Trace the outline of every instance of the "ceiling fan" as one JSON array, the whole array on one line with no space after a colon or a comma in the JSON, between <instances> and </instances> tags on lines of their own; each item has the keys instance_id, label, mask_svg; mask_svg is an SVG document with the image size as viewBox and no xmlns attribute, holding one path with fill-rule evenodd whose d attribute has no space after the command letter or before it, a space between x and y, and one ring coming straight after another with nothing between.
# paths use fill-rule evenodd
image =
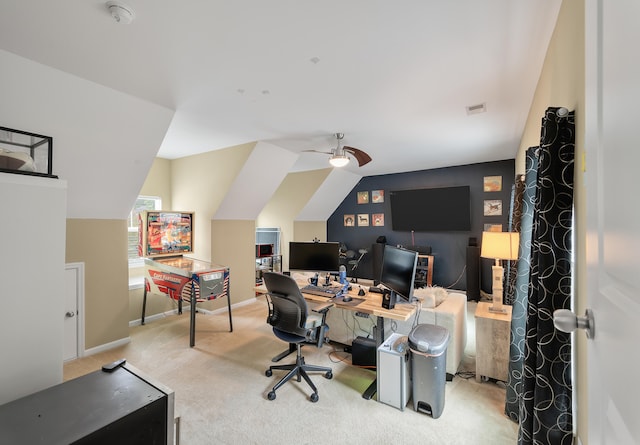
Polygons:
<instances>
[{"instance_id":1,"label":"ceiling fan","mask_svg":"<svg viewBox=\"0 0 640 445\"><path fill-rule=\"evenodd\" d=\"M331 155L329 161L332 166L337 167L343 167L347 165L350 159L347 154L353 156L357 161L360 168L372 160L370 156L362 150L348 146L342 146L341 142L344 137L344 133L334 133L337 140L337 147L328 152L316 150L304 150L310 152L322 153Z\"/></svg>"}]
</instances>

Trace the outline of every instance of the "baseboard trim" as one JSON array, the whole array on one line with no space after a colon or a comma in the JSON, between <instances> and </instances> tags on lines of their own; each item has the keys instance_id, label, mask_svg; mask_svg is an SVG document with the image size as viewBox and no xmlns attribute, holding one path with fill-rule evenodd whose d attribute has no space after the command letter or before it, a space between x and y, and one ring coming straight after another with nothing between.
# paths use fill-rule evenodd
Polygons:
<instances>
[{"instance_id":1,"label":"baseboard trim","mask_svg":"<svg viewBox=\"0 0 640 445\"><path fill-rule=\"evenodd\" d=\"M178 310L174 309L166 312L145 316L145 323L164 318L168 316L174 315L178 315ZM141 318L129 321L129 327L140 326L142 322ZM189 306L183 306L183 312L189 308Z\"/></svg>"},{"instance_id":2,"label":"baseboard trim","mask_svg":"<svg viewBox=\"0 0 640 445\"><path fill-rule=\"evenodd\" d=\"M130 343L131 339L130 337L126 337L112 342L106 343L96 347L84 350L84 356L88 356L103 352Z\"/></svg>"},{"instance_id":3,"label":"baseboard trim","mask_svg":"<svg viewBox=\"0 0 640 445\"><path fill-rule=\"evenodd\" d=\"M178 315L178 310L174 309L166 312L145 316L145 323L164 318L168 316ZM197 311L204 314L211 315L227 312L227 307L223 307L213 310L209 310L201 308L198 308ZM254 297L255 298L250 298L231 305L232 310L246 305L255 303L258 299ZM141 318L134 320L129 321L129 327L140 326L141 324ZM191 309L189 304L183 304L183 313L187 312Z\"/></svg>"},{"instance_id":4,"label":"baseboard trim","mask_svg":"<svg viewBox=\"0 0 640 445\"><path fill-rule=\"evenodd\" d=\"M197 311L203 313L211 315L216 314L223 313L227 313L227 307L222 307L212 311L200 308L197 309ZM237 308L248 305L248 304L252 304L258 300L255 298L250 298L231 305L231 309ZM191 307L188 304L187 307Z\"/></svg>"}]
</instances>

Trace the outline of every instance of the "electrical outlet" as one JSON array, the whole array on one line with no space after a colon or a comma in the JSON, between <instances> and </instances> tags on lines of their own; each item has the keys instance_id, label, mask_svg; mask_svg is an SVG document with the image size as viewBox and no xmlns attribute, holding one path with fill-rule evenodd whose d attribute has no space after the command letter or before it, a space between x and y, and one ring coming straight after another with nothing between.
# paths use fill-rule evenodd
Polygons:
<instances>
[{"instance_id":1,"label":"electrical outlet","mask_svg":"<svg viewBox=\"0 0 640 445\"><path fill-rule=\"evenodd\" d=\"M355 312L355 316L356 316L364 318L369 318L369 314L361 312Z\"/></svg>"}]
</instances>

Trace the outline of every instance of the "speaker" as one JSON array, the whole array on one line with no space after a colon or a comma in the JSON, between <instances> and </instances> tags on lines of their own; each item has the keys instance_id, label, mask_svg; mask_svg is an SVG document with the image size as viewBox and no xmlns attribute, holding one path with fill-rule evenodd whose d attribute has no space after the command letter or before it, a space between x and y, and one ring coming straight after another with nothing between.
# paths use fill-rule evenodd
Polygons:
<instances>
[{"instance_id":1,"label":"speaker","mask_svg":"<svg viewBox=\"0 0 640 445\"><path fill-rule=\"evenodd\" d=\"M480 300L480 247L471 245L466 248L466 263L467 267L466 269L467 299L478 301Z\"/></svg>"},{"instance_id":2,"label":"speaker","mask_svg":"<svg viewBox=\"0 0 640 445\"><path fill-rule=\"evenodd\" d=\"M376 367L376 353L377 351L375 339L358 336L352 343L352 364L357 366Z\"/></svg>"},{"instance_id":3,"label":"speaker","mask_svg":"<svg viewBox=\"0 0 640 445\"><path fill-rule=\"evenodd\" d=\"M381 273L383 256L384 252L384 248L385 244L375 243L372 246L372 269L373 273L374 285L375 287L379 282Z\"/></svg>"},{"instance_id":4,"label":"speaker","mask_svg":"<svg viewBox=\"0 0 640 445\"><path fill-rule=\"evenodd\" d=\"M396 294L393 292L384 292L382 295L382 307L386 309L392 309L395 307L396 301Z\"/></svg>"}]
</instances>

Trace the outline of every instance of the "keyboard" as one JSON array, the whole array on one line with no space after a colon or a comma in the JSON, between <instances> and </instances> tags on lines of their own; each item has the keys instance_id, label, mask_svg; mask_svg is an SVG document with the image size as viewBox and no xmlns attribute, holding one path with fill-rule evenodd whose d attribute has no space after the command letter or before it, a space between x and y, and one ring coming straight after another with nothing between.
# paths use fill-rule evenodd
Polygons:
<instances>
[{"instance_id":1,"label":"keyboard","mask_svg":"<svg viewBox=\"0 0 640 445\"><path fill-rule=\"evenodd\" d=\"M342 286L320 286L308 284L301 288L300 289L302 293L305 293L318 296L333 297L339 294L342 290Z\"/></svg>"}]
</instances>

